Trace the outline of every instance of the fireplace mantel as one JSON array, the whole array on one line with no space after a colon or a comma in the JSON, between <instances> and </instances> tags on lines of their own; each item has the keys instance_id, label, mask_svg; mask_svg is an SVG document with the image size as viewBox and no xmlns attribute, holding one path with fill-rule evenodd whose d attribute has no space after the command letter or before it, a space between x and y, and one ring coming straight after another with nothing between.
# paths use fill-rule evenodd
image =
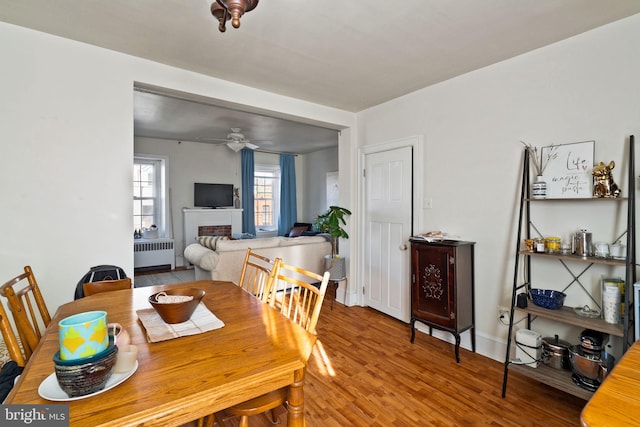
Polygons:
<instances>
[{"instance_id":1,"label":"fireplace mantel","mask_svg":"<svg viewBox=\"0 0 640 427\"><path fill-rule=\"evenodd\" d=\"M231 225L231 233L238 234L242 232L242 215L243 209L218 209L196 208L183 208L184 240L184 248L195 241L195 239L198 235L198 226L205 226Z\"/></svg>"}]
</instances>

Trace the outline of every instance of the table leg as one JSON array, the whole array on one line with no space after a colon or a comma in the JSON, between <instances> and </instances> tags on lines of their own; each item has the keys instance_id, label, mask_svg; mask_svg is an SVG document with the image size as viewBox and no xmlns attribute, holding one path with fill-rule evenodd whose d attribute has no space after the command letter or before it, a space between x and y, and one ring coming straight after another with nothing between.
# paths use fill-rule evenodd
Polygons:
<instances>
[{"instance_id":1,"label":"table leg","mask_svg":"<svg viewBox=\"0 0 640 427\"><path fill-rule=\"evenodd\" d=\"M304 398L303 387L305 372L305 368L295 371L294 376L294 381L289 388L288 404L287 427L303 427L306 425L304 417Z\"/></svg>"}]
</instances>

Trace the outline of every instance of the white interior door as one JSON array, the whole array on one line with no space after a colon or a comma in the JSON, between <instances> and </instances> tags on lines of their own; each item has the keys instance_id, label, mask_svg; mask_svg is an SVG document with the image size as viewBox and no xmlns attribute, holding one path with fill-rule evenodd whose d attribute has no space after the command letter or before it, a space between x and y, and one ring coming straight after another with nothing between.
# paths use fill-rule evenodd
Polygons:
<instances>
[{"instance_id":1,"label":"white interior door","mask_svg":"<svg viewBox=\"0 0 640 427\"><path fill-rule=\"evenodd\" d=\"M412 147L408 146L385 151L365 154L365 176L364 180L365 196L364 239L365 245L364 258L364 304L407 323L410 319L410 288L409 277L410 254L408 240L411 234L412 214Z\"/></svg>"}]
</instances>

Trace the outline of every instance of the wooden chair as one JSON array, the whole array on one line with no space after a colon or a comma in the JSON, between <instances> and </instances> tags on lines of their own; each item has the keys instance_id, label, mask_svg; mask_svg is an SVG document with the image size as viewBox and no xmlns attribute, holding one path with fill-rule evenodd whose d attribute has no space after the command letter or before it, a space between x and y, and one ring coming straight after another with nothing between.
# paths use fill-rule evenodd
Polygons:
<instances>
[{"instance_id":1,"label":"wooden chair","mask_svg":"<svg viewBox=\"0 0 640 427\"><path fill-rule=\"evenodd\" d=\"M6 312L2 303L0 303L0 332L4 340L4 344L8 351L10 358L16 362L20 366L24 367L27 359L22 350L16 337Z\"/></svg>"},{"instance_id":2,"label":"wooden chair","mask_svg":"<svg viewBox=\"0 0 640 427\"><path fill-rule=\"evenodd\" d=\"M270 295L271 286L276 272L275 265L280 262L280 257L273 260L253 252L251 248L247 248L245 257L239 281L238 286L265 302L267 302Z\"/></svg>"},{"instance_id":3,"label":"wooden chair","mask_svg":"<svg viewBox=\"0 0 640 427\"><path fill-rule=\"evenodd\" d=\"M268 304L311 333L316 334L316 327L326 291L330 275L327 271L322 276L307 270L285 264L280 260L275 266L275 279L272 286ZM248 427L248 416L255 415L271 410L272 423L277 423L273 410L287 401L289 387L283 387L232 407L215 414L215 419L221 427L225 426L225 420L230 415L240 418L239 427Z\"/></svg>"},{"instance_id":4,"label":"wooden chair","mask_svg":"<svg viewBox=\"0 0 640 427\"><path fill-rule=\"evenodd\" d=\"M132 282L131 278L125 278L118 280L108 280L92 282L84 283L83 286L84 295L87 296L93 295L99 293L105 292L132 288Z\"/></svg>"},{"instance_id":5,"label":"wooden chair","mask_svg":"<svg viewBox=\"0 0 640 427\"><path fill-rule=\"evenodd\" d=\"M9 280L0 287L0 293L7 298L8 306L12 314L14 321L23 349L25 356L25 360L28 360L42 337L41 327L46 328L51 321L51 317L41 293L32 270L30 266L25 266L23 273ZM17 290L15 287L25 285ZM38 315L34 306L37 308Z\"/></svg>"}]
</instances>

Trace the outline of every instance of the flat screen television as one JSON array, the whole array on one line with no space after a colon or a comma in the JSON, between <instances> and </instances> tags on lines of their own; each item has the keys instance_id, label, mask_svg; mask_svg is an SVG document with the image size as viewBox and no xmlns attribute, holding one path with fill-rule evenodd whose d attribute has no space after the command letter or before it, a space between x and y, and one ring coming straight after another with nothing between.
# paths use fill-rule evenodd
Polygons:
<instances>
[{"instance_id":1,"label":"flat screen television","mask_svg":"<svg viewBox=\"0 0 640 427\"><path fill-rule=\"evenodd\" d=\"M225 207L233 207L234 203L233 190L233 184L220 184L198 183L194 183L194 206L197 207L220 208Z\"/></svg>"}]
</instances>

